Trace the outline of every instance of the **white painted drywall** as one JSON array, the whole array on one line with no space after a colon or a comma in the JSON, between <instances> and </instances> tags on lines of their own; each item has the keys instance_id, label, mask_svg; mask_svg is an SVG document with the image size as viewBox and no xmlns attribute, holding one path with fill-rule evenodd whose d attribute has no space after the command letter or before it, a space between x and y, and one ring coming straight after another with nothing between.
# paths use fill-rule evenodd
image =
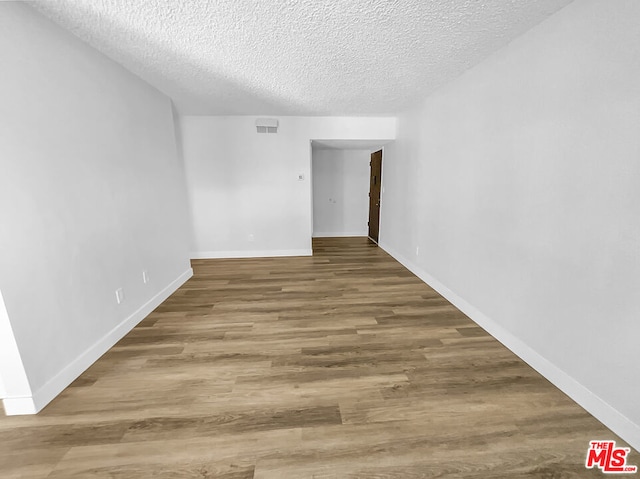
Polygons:
<instances>
[{"instance_id":1,"label":"white painted drywall","mask_svg":"<svg viewBox=\"0 0 640 479\"><path fill-rule=\"evenodd\" d=\"M257 134L255 126L256 117L212 117L188 116L181 118L181 132L193 230L192 257L211 257L305 255L311 255L312 218L311 169L311 140L392 140L395 136L395 118L301 117L279 117L278 134Z\"/></svg>"},{"instance_id":2,"label":"white painted drywall","mask_svg":"<svg viewBox=\"0 0 640 479\"><path fill-rule=\"evenodd\" d=\"M370 150L314 149L312 153L313 229L313 237L342 236L366 236L368 231L367 224L369 206L368 202L370 167Z\"/></svg>"},{"instance_id":3,"label":"white painted drywall","mask_svg":"<svg viewBox=\"0 0 640 479\"><path fill-rule=\"evenodd\" d=\"M382 245L411 268L438 283L506 336L555 374L575 383L567 391L638 449L640 442L640 346L640 123L640 1L583 0L576 1L429 98L422 106L401 116L397 142L385 149Z\"/></svg>"},{"instance_id":4,"label":"white painted drywall","mask_svg":"<svg viewBox=\"0 0 640 479\"><path fill-rule=\"evenodd\" d=\"M0 78L0 267L0 286L16 343L37 408L43 405L38 391L47 390L47 398L110 346L109 341L126 332L122 327L167 293L167 288L191 271L188 259L189 233L184 173L177 157L170 100L129 72L32 10L27 4L3 1L0 5L0 57L3 63ZM6 381L5 370L18 365L1 365L7 400L23 395ZM115 300L115 288L123 288L125 301L119 306ZM151 282L143 285L142 270L148 270Z\"/></svg>"}]
</instances>

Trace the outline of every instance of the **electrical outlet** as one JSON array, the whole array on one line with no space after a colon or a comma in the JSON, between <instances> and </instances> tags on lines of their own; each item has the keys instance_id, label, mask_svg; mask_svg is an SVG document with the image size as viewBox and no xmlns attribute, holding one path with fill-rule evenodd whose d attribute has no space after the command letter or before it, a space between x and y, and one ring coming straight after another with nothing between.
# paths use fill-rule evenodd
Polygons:
<instances>
[{"instance_id":1,"label":"electrical outlet","mask_svg":"<svg viewBox=\"0 0 640 479\"><path fill-rule=\"evenodd\" d=\"M254 242L255 239L254 234L249 234L248 237L248 241L250 242Z\"/></svg>"},{"instance_id":2,"label":"electrical outlet","mask_svg":"<svg viewBox=\"0 0 640 479\"><path fill-rule=\"evenodd\" d=\"M419 256L419 246L416 246L416 256Z\"/></svg>"},{"instance_id":3,"label":"electrical outlet","mask_svg":"<svg viewBox=\"0 0 640 479\"><path fill-rule=\"evenodd\" d=\"M144 284L150 283L149 282L149 275L147 270L143 270L142 275L142 279Z\"/></svg>"},{"instance_id":4,"label":"electrical outlet","mask_svg":"<svg viewBox=\"0 0 640 479\"><path fill-rule=\"evenodd\" d=\"M124 300L123 288L119 288L115 291L117 304L121 304Z\"/></svg>"}]
</instances>

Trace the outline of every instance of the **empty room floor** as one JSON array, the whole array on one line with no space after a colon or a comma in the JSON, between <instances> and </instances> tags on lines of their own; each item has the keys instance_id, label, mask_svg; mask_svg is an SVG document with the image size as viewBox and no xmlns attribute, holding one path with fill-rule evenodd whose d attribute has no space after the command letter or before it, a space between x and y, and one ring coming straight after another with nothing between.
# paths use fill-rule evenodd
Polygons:
<instances>
[{"instance_id":1,"label":"empty room floor","mask_svg":"<svg viewBox=\"0 0 640 479\"><path fill-rule=\"evenodd\" d=\"M2 478L141 478L302 479L463 477L468 478L566 478L603 477L601 471L584 469L589 440L620 439L377 246L362 238L314 239L314 257L210 260L193 260L194 276L36 416L0 417L0 468ZM639 456L633 449L627 463L637 465Z\"/></svg>"}]
</instances>

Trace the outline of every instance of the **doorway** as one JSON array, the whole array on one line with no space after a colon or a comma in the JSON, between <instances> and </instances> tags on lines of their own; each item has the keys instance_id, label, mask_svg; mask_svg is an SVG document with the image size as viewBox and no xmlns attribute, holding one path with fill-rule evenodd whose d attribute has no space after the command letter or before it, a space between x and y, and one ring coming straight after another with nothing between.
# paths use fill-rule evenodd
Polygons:
<instances>
[{"instance_id":1,"label":"doorway","mask_svg":"<svg viewBox=\"0 0 640 479\"><path fill-rule=\"evenodd\" d=\"M368 237L377 244L379 240L380 208L382 173L382 149L371 154L370 169L369 207Z\"/></svg>"}]
</instances>

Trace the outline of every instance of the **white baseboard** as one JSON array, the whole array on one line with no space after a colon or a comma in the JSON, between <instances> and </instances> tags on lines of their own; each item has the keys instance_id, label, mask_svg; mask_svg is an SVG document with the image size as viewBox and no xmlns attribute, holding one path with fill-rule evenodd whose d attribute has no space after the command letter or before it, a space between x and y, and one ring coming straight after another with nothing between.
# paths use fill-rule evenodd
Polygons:
<instances>
[{"instance_id":1,"label":"white baseboard","mask_svg":"<svg viewBox=\"0 0 640 479\"><path fill-rule=\"evenodd\" d=\"M33 397L13 397L11 398L4 398L2 401L5 413L7 416L20 415L29 415L36 414L38 410L34 401Z\"/></svg>"},{"instance_id":2,"label":"white baseboard","mask_svg":"<svg viewBox=\"0 0 640 479\"><path fill-rule=\"evenodd\" d=\"M191 259L214 259L237 258L279 257L296 256L312 256L312 249L295 249L293 250L269 250L225 251L215 251L193 252L191 254Z\"/></svg>"},{"instance_id":3,"label":"white baseboard","mask_svg":"<svg viewBox=\"0 0 640 479\"><path fill-rule=\"evenodd\" d=\"M43 408L106 352L175 291L193 275L193 270L189 268L177 278L104 336L46 383L30 397L6 398L2 400L6 415L16 415L35 414Z\"/></svg>"},{"instance_id":4,"label":"white baseboard","mask_svg":"<svg viewBox=\"0 0 640 479\"><path fill-rule=\"evenodd\" d=\"M335 237L365 237L369 234L366 230L361 232L343 232L339 233L323 232L313 233L312 237L316 238Z\"/></svg>"},{"instance_id":5,"label":"white baseboard","mask_svg":"<svg viewBox=\"0 0 640 479\"><path fill-rule=\"evenodd\" d=\"M444 297L451 303L524 361L532 367L597 419L636 449L640 451L640 426L632 421L561 369L538 353L524 342L473 306L412 262L385 244L379 244L380 247L414 274Z\"/></svg>"}]
</instances>

